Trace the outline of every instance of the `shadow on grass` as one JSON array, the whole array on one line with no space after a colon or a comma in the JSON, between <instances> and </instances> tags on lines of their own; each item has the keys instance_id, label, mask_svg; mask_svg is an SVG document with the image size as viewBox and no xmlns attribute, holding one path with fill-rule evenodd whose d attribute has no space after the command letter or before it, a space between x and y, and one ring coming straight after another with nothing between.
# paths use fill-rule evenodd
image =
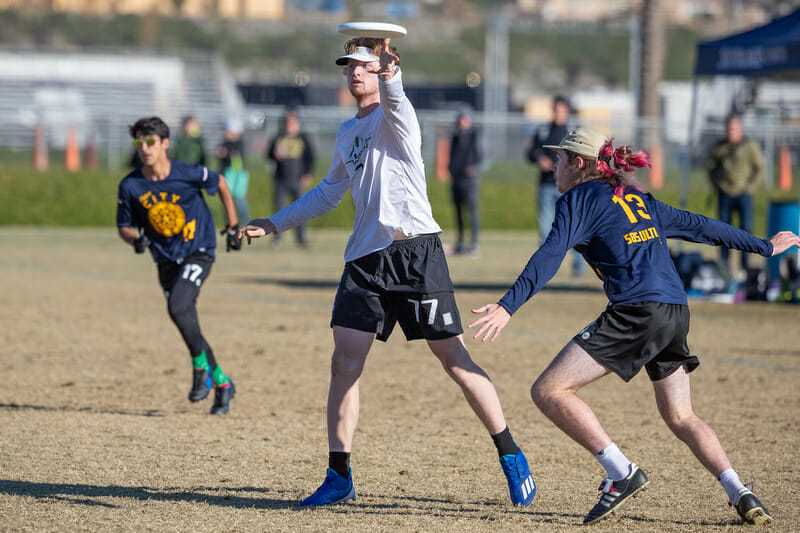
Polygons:
<instances>
[{"instance_id":1,"label":"shadow on grass","mask_svg":"<svg viewBox=\"0 0 800 533\"><path fill-rule=\"evenodd\" d=\"M53 412L72 412L81 413L104 414L150 417L164 417L165 415L157 409L145 410L111 409L101 409L90 407L49 406L9 403L0 403L0 410L19 411L29 410L30 411Z\"/></svg>"},{"instance_id":2,"label":"shadow on grass","mask_svg":"<svg viewBox=\"0 0 800 533\"><path fill-rule=\"evenodd\" d=\"M187 488L173 487L153 488L155 487L56 483L45 483L0 479L0 494L35 498L44 503L56 501L79 505L113 508L121 507L115 504L96 500L100 498L122 498L147 502L171 502L198 503L223 507L242 508L261 510L285 510L347 514L415 516L419 515L461 519L469 518L488 523L499 521L508 516L518 514L532 519L536 523L550 523L566 525L579 525L584 517L580 514L538 511L533 507L526 509L510 508L508 503L478 502L461 502L447 499L377 494L362 494L356 502L314 509L301 509L295 494L289 491L272 489L265 487L228 487L224 486ZM602 522L610 526L616 521L631 520L649 529L658 530L658 524L672 524L686 526L731 526L739 523L735 521L710 522L702 520L694 521L664 520L623 515L616 515ZM373 503L368 500L389 500L384 503Z\"/></svg>"},{"instance_id":3,"label":"shadow on grass","mask_svg":"<svg viewBox=\"0 0 800 533\"><path fill-rule=\"evenodd\" d=\"M47 501L54 500L80 505L99 506L115 508L120 506L95 500L95 498L122 498L143 501L179 502L200 503L225 507L265 509L290 509L296 507L297 502L293 495L281 499L236 495L237 492L250 493L255 492L259 493L276 492L268 488L248 487L199 487L191 489L174 487L155 488L155 487L56 483L42 483L13 480L0 480L0 494L12 496L25 496Z\"/></svg>"},{"instance_id":4,"label":"shadow on grass","mask_svg":"<svg viewBox=\"0 0 800 533\"><path fill-rule=\"evenodd\" d=\"M317 279L285 279L262 277L239 277L235 282L245 284L273 284L292 288L323 289L328 288L334 290L338 288L339 283L338 279L321 280ZM455 283L455 291L493 291L506 292L514 282L511 280L507 282L475 282ZM541 291L602 293L602 287L595 285L589 286L582 283L552 283L545 286Z\"/></svg>"}]
</instances>

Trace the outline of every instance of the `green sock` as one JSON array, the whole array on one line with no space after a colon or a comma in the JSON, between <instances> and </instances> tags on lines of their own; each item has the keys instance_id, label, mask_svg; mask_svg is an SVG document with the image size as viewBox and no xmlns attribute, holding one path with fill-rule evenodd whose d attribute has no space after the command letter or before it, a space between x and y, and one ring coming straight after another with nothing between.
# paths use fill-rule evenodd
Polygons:
<instances>
[{"instance_id":1,"label":"green sock","mask_svg":"<svg viewBox=\"0 0 800 533\"><path fill-rule=\"evenodd\" d=\"M230 383L229 379L223 372L219 364L214 370L212 375L213 377L213 386L216 387Z\"/></svg>"},{"instance_id":2,"label":"green sock","mask_svg":"<svg viewBox=\"0 0 800 533\"><path fill-rule=\"evenodd\" d=\"M207 360L205 351L203 351L197 356L192 358L193 368L196 370L203 370L210 371L210 366Z\"/></svg>"}]
</instances>

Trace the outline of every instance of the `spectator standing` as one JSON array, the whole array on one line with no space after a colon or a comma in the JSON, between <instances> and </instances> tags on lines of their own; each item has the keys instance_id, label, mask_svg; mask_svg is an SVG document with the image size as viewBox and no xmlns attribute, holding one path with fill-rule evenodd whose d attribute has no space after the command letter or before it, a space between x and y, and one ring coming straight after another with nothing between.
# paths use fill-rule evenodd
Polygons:
<instances>
[{"instance_id":1,"label":"spectator standing","mask_svg":"<svg viewBox=\"0 0 800 533\"><path fill-rule=\"evenodd\" d=\"M228 182L239 216L243 220L250 220L250 212L247 197L250 176L244 165L245 151L242 137L243 131L243 125L237 118L226 121L223 142L217 149L217 156L220 162L220 170Z\"/></svg>"},{"instance_id":2,"label":"spectator standing","mask_svg":"<svg viewBox=\"0 0 800 533\"><path fill-rule=\"evenodd\" d=\"M311 175L315 157L313 148L307 137L301 130L301 123L296 110L289 109L284 115L279 133L271 140L268 150L268 158L275 162L274 181L274 207L275 213L288 204L285 200L289 197L294 201L301 197L309 187L312 179ZM304 224L296 226L296 235L298 246L306 247ZM273 245L279 245L281 236L279 232L273 236Z\"/></svg>"},{"instance_id":3,"label":"spectator standing","mask_svg":"<svg viewBox=\"0 0 800 533\"><path fill-rule=\"evenodd\" d=\"M732 225L732 216L734 211L738 212L740 228L750 233L753 231L753 196L764 180L764 165L762 153L756 141L744 135L741 116L737 114L730 114L726 120L726 137L718 142L711 150L707 165L710 181L718 197L718 220ZM728 268L729 249L721 247L720 258L726 269ZM741 268L746 271L748 264L748 254L741 254Z\"/></svg>"},{"instance_id":4,"label":"spectator standing","mask_svg":"<svg viewBox=\"0 0 800 533\"><path fill-rule=\"evenodd\" d=\"M177 137L174 148L173 159L179 161L189 164L194 164L205 165L206 156L205 158L204 140L202 136L200 124L196 117L192 115L185 115L182 120L182 129L181 134Z\"/></svg>"},{"instance_id":5,"label":"spectator standing","mask_svg":"<svg viewBox=\"0 0 800 533\"><path fill-rule=\"evenodd\" d=\"M472 127L472 118L468 112L464 111L457 116L456 129L451 139L448 169L451 177L452 195L456 213L457 231L457 241L455 253L461 253L468 252L475 255L478 250L479 216L478 211L479 188L478 179L478 173L481 156L479 148L477 131ZM468 209L471 227L471 244L469 249L464 248L464 223L463 210L464 206Z\"/></svg>"},{"instance_id":6,"label":"spectator standing","mask_svg":"<svg viewBox=\"0 0 800 533\"><path fill-rule=\"evenodd\" d=\"M555 206L560 194L556 186L554 167L558 155L551 149L545 147L549 145L558 145L567 134L571 108L569 101L563 96L555 96L553 103L552 121L536 130L533 135L527 156L530 162L537 166L540 171L540 177L537 200L537 220L542 244L550 232L555 215ZM573 251L573 275L578 276L583 272L583 263L580 255Z\"/></svg>"}]
</instances>

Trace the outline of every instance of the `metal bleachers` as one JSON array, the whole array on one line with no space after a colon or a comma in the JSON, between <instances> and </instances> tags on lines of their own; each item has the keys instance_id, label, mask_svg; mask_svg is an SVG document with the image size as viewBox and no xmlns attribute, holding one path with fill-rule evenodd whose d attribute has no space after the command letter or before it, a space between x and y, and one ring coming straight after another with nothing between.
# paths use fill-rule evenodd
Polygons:
<instances>
[{"instance_id":1,"label":"metal bleachers","mask_svg":"<svg viewBox=\"0 0 800 533\"><path fill-rule=\"evenodd\" d=\"M222 124L230 117L244 118L244 104L236 89L235 83L221 58L199 54L159 55L126 51L86 54L59 54L40 52L2 50L0 54L0 113L7 119L0 122L0 147L13 150L30 150L33 145L34 128L38 125L44 126L48 146L52 149L63 149L69 128L76 128L82 147L92 142L111 168L124 165L130 154L127 126L140 117L155 115L161 116L177 134L182 116L189 113L196 114L206 130L205 138L210 150L218 143L222 134Z\"/></svg>"}]
</instances>

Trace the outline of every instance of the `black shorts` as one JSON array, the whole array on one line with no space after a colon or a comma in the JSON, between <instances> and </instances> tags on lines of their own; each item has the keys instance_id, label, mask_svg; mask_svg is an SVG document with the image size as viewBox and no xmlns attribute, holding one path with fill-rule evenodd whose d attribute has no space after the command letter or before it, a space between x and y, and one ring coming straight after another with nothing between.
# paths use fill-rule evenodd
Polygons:
<instances>
[{"instance_id":1,"label":"black shorts","mask_svg":"<svg viewBox=\"0 0 800 533\"><path fill-rule=\"evenodd\" d=\"M459 313L456 305L453 286L440 239L435 233L406 240L395 241L386 248L346 263L337 292L332 313L331 326L339 326L369 332L375 332L379 340L386 341L398 322L408 340L421 339L436 340L449 338L463 333Z\"/></svg>"},{"instance_id":2,"label":"black shorts","mask_svg":"<svg viewBox=\"0 0 800 533\"><path fill-rule=\"evenodd\" d=\"M690 316L688 306L655 302L638 302L634 303L612 305L593 322L572 339L602 365L617 374L626 382L631 380L644 366L651 381L657 381L666 378L685 364L689 373L699 366L699 359L690 354L687 343Z\"/></svg>"},{"instance_id":3,"label":"black shorts","mask_svg":"<svg viewBox=\"0 0 800 533\"><path fill-rule=\"evenodd\" d=\"M214 260L212 256L203 253L197 252L186 258L180 263L176 262L160 263L157 265L158 269L159 281L163 290L167 296L177 287L195 294L195 298L199 294L200 288L210 273Z\"/></svg>"}]
</instances>

